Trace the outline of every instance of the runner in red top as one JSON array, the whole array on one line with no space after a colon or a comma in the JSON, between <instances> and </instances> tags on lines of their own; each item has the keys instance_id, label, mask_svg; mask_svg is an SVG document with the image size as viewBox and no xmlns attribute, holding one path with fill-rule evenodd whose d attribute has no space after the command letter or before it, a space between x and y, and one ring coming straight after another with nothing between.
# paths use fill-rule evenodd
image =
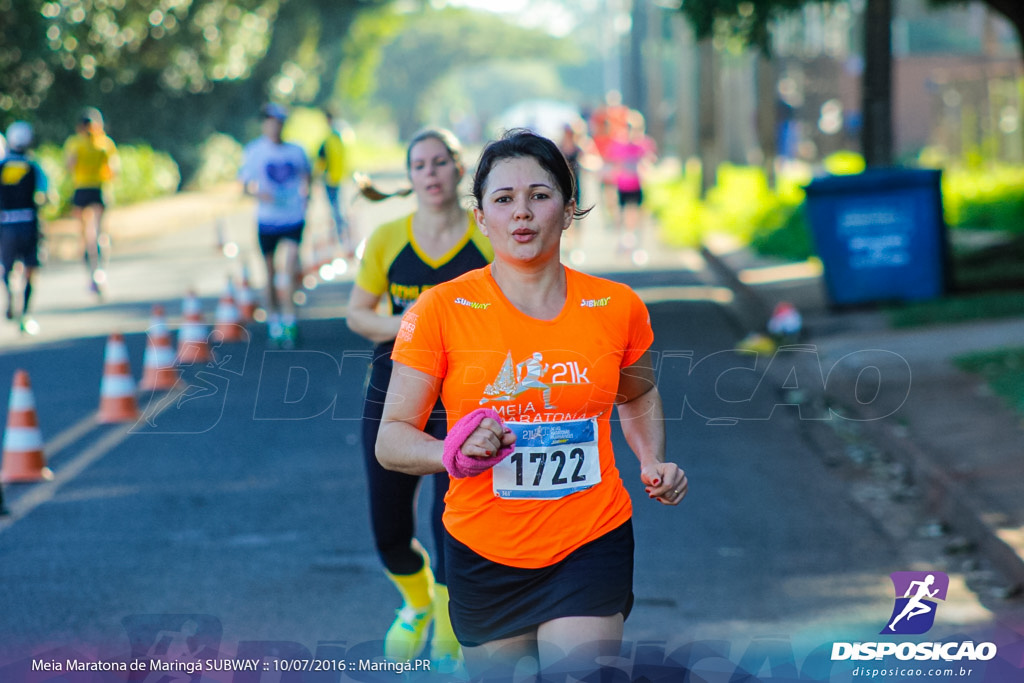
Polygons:
<instances>
[{"instance_id":1,"label":"runner in red top","mask_svg":"<svg viewBox=\"0 0 1024 683\"><path fill-rule=\"evenodd\" d=\"M653 337L645 307L628 287L575 272L559 263L560 235L583 213L575 205L571 170L553 142L528 132L514 131L484 149L474 183L476 221L495 249L493 264L426 291L404 317L393 351L394 369L375 450L383 466L415 475L447 470L452 478L445 514L451 619L472 676L533 657L543 670L559 663L568 651L583 658L573 666L595 666L596 657L616 654L632 601L632 535L630 502L613 459L609 421L611 409L617 410L625 438L641 463L641 478L649 496L671 506L679 503L688 489L684 471L666 461L662 408L648 352ZM420 431L439 395L444 402L450 429L443 442Z\"/></svg>"}]
</instances>

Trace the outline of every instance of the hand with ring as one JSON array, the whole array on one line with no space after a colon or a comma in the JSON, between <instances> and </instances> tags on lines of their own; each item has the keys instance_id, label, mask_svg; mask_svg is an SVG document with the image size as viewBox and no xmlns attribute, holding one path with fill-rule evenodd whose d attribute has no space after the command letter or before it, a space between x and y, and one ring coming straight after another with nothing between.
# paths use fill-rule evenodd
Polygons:
<instances>
[{"instance_id":1,"label":"hand with ring","mask_svg":"<svg viewBox=\"0 0 1024 683\"><path fill-rule=\"evenodd\" d=\"M641 479L645 485L645 490L650 498L667 505L678 505L686 495L688 488L688 482L685 472L674 463L658 462L643 467L641 471Z\"/></svg>"}]
</instances>

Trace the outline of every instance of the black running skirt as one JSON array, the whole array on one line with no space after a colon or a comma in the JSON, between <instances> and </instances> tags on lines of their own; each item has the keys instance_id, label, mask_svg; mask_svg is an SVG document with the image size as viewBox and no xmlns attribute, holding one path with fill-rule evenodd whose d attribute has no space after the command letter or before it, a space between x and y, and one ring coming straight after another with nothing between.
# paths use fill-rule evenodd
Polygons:
<instances>
[{"instance_id":1,"label":"black running skirt","mask_svg":"<svg viewBox=\"0 0 1024 683\"><path fill-rule=\"evenodd\" d=\"M479 555L450 535L446 535L446 558L450 596L449 609L455 634L462 646L473 647L488 642L517 636L532 631L545 622L564 617L628 615L634 602L632 589L634 544L631 520L603 536L579 548L557 564L537 569L526 569L495 563Z\"/></svg>"}]
</instances>

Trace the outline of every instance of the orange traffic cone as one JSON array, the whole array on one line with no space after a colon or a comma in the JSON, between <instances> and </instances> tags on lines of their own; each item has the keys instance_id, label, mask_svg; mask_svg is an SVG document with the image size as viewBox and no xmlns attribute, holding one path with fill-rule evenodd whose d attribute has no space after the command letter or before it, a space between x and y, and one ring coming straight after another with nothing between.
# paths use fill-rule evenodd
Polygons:
<instances>
[{"instance_id":1,"label":"orange traffic cone","mask_svg":"<svg viewBox=\"0 0 1024 683\"><path fill-rule=\"evenodd\" d=\"M130 368L127 350L122 334L116 333L111 335L106 346L104 372L101 384L101 392L100 405L97 419L99 423L114 423L138 420L139 414L135 393L136 389Z\"/></svg>"},{"instance_id":2,"label":"orange traffic cone","mask_svg":"<svg viewBox=\"0 0 1024 683\"><path fill-rule=\"evenodd\" d=\"M53 474L46 464L41 434L36 414L34 397L31 390L28 372L19 369L14 376L9 403L7 425L3 441L2 467L0 467L0 482L6 483L21 482L33 482L52 478Z\"/></svg>"},{"instance_id":3,"label":"orange traffic cone","mask_svg":"<svg viewBox=\"0 0 1024 683\"><path fill-rule=\"evenodd\" d=\"M232 290L230 281L228 288L220 300L215 313L215 326L214 331L218 333L224 342L237 342L243 340L241 319Z\"/></svg>"},{"instance_id":4,"label":"orange traffic cone","mask_svg":"<svg viewBox=\"0 0 1024 683\"><path fill-rule=\"evenodd\" d=\"M323 238L319 245L318 251L316 255L317 271L322 280L333 280L335 275L333 265L335 254L336 242L329 236Z\"/></svg>"},{"instance_id":5,"label":"orange traffic cone","mask_svg":"<svg viewBox=\"0 0 1024 683\"><path fill-rule=\"evenodd\" d=\"M151 323L148 333L148 342L144 357L144 373L139 385L140 390L153 391L167 390L173 388L180 378L180 373L176 367L176 355L172 345L171 336L164 318L164 310L162 306L154 305L152 311Z\"/></svg>"},{"instance_id":6,"label":"orange traffic cone","mask_svg":"<svg viewBox=\"0 0 1024 683\"><path fill-rule=\"evenodd\" d=\"M302 255L301 262L301 270L304 282L308 282L315 283L319 276L319 269L318 256L319 248L314 240L310 240L311 244L306 253Z\"/></svg>"},{"instance_id":7,"label":"orange traffic cone","mask_svg":"<svg viewBox=\"0 0 1024 683\"><path fill-rule=\"evenodd\" d=\"M249 282L248 268L243 268L240 286L238 294L238 299L239 317L243 323L253 322L257 306L257 303Z\"/></svg>"},{"instance_id":8,"label":"orange traffic cone","mask_svg":"<svg viewBox=\"0 0 1024 683\"><path fill-rule=\"evenodd\" d=\"M179 332L177 362L183 364L209 363L214 359L208 341L209 330L203 319L202 306L195 293L190 291L183 302L183 322Z\"/></svg>"}]
</instances>

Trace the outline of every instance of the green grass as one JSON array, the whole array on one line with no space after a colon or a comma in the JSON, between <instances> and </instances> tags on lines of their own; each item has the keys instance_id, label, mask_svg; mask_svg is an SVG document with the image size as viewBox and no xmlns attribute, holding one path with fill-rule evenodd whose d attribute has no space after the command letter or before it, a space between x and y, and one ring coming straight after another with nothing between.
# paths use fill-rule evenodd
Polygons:
<instances>
[{"instance_id":1,"label":"green grass","mask_svg":"<svg viewBox=\"0 0 1024 683\"><path fill-rule=\"evenodd\" d=\"M957 249L953 256L953 271L955 282L955 291L945 298L928 302L910 303L887 309L890 324L895 327L906 327L963 322L978 320L1024 316L1024 237L1016 237L1007 241L974 250Z\"/></svg>"},{"instance_id":2,"label":"green grass","mask_svg":"<svg viewBox=\"0 0 1024 683\"><path fill-rule=\"evenodd\" d=\"M1024 347L999 349L963 355L954 359L955 365L962 370L980 375L998 396L1002 397L1017 413L1024 413Z\"/></svg>"},{"instance_id":3,"label":"green grass","mask_svg":"<svg viewBox=\"0 0 1024 683\"><path fill-rule=\"evenodd\" d=\"M1024 235L1019 235L996 243L990 246L969 250L963 248L955 249L953 256L955 277L958 288L969 291L1000 289L1024 289Z\"/></svg>"},{"instance_id":4,"label":"green grass","mask_svg":"<svg viewBox=\"0 0 1024 683\"><path fill-rule=\"evenodd\" d=\"M944 211L949 225L959 229L986 229L1020 233L1024 231L1024 168L995 165L982 169L952 167L944 170L942 185Z\"/></svg>"},{"instance_id":5,"label":"green grass","mask_svg":"<svg viewBox=\"0 0 1024 683\"><path fill-rule=\"evenodd\" d=\"M891 326L898 328L973 321L980 320L1024 316L1024 291L996 291L969 295L954 295L946 298L930 301L909 303L885 309Z\"/></svg>"},{"instance_id":6,"label":"green grass","mask_svg":"<svg viewBox=\"0 0 1024 683\"><path fill-rule=\"evenodd\" d=\"M649 205L662 227L664 239L672 244L694 246L711 233L724 233L749 244L762 255L800 261L815 255L803 212L804 188L813 178L810 166L797 163L790 164L778 175L775 188L769 188L763 168L725 164L718 167L717 184L702 200L700 196L701 171L699 162L692 160L674 174L654 179L645 190L650 197ZM1024 235L1024 167L993 164L967 166L960 164L943 168L942 191L945 220L951 231L995 230L1011 235ZM851 152L837 152L823 161L824 168L832 175L858 173L864 169L863 158ZM993 266L986 266L995 278L1002 278L1004 273L1015 279L1024 266L1010 263L1004 267L1003 273L996 273ZM969 286L976 278L968 267L963 276Z\"/></svg>"},{"instance_id":7,"label":"green grass","mask_svg":"<svg viewBox=\"0 0 1024 683\"><path fill-rule=\"evenodd\" d=\"M704 199L700 198L701 173L699 164L689 162L679 175L656 178L645 187L645 205L649 206L661 226L663 238L670 244L681 246L696 246L710 234L723 233L734 237L745 243L750 243L756 235L767 236L784 228L803 199L802 185L810 181L810 176L799 172L787 174L779 178L775 189L770 188L763 170L757 167L723 164L718 169L716 186L709 190Z\"/></svg>"}]
</instances>

